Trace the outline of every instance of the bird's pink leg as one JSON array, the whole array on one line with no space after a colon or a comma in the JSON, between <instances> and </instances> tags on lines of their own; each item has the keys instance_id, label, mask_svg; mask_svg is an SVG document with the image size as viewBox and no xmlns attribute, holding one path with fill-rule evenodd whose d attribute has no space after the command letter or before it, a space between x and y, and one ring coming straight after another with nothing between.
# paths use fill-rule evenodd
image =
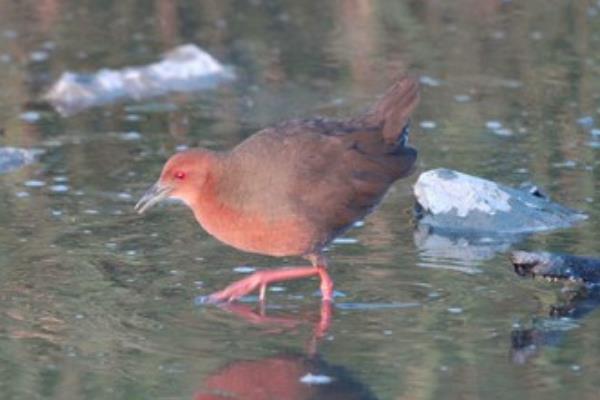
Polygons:
<instances>
[{"instance_id":1,"label":"bird's pink leg","mask_svg":"<svg viewBox=\"0 0 600 400\"><path fill-rule=\"evenodd\" d=\"M315 276L319 276L321 280L321 286L320 286L324 301L332 301L333 297L333 282L327 273L326 266L322 265L318 265L310 267L284 268L273 270L265 270L256 272L245 278L231 284L224 289L214 293L208 297L208 301L213 303L226 302L230 302L249 294L258 289L260 292L260 300L264 301L266 294L266 289L268 285L272 283L306 278Z\"/></svg>"},{"instance_id":2,"label":"bird's pink leg","mask_svg":"<svg viewBox=\"0 0 600 400\"><path fill-rule=\"evenodd\" d=\"M320 287L321 292L322 296L322 300L330 302L333 301L334 291L334 286L333 281L329 275L326 266L322 265L317 265L316 268L320 277L321 282Z\"/></svg>"}]
</instances>

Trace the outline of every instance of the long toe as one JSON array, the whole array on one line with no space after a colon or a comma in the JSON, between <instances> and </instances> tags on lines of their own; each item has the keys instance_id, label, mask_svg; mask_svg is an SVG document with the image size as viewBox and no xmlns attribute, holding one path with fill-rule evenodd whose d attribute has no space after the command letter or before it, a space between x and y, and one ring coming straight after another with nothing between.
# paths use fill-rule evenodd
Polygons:
<instances>
[{"instance_id":1,"label":"long toe","mask_svg":"<svg viewBox=\"0 0 600 400\"><path fill-rule=\"evenodd\" d=\"M317 268L310 267L283 268L272 270L265 270L256 272L245 278L231 284L221 291L211 294L205 301L209 303L214 303L231 302L249 294L260 288L260 300L263 302L267 285L276 282L287 281L320 275L322 283L322 291L325 299L331 300L333 293L333 283L324 268Z\"/></svg>"},{"instance_id":2,"label":"long toe","mask_svg":"<svg viewBox=\"0 0 600 400\"><path fill-rule=\"evenodd\" d=\"M263 274L259 271L245 278L231 284L224 289L208 296L208 303L214 303L231 302L250 294L263 285L265 285Z\"/></svg>"}]
</instances>

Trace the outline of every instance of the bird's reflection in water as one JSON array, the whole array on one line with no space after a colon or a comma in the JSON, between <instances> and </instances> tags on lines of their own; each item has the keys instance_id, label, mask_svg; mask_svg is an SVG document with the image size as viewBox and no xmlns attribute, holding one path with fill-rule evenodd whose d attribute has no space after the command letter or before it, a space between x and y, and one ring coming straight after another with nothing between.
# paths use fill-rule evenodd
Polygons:
<instances>
[{"instance_id":1,"label":"bird's reflection in water","mask_svg":"<svg viewBox=\"0 0 600 400\"><path fill-rule=\"evenodd\" d=\"M286 400L320 399L327 400L365 400L376 399L367 386L356 380L345 367L328 364L317 352L318 342L325 336L330 326L332 307L331 302L322 302L319 319L314 324L314 328L305 353L284 353L256 360L242 360L234 361L216 371L205 379L200 390L195 395L194 400L230 400L234 399L255 400L277 399ZM290 317L268 317L263 311L256 313L245 304L228 304L222 307L252 323L288 327L297 326L305 321Z\"/></svg>"}]
</instances>

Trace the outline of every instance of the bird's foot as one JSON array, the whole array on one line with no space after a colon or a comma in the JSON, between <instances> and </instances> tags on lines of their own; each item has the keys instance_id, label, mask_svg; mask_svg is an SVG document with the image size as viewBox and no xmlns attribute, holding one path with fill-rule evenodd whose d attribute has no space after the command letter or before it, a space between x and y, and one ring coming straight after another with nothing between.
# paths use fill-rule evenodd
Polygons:
<instances>
[{"instance_id":1,"label":"bird's foot","mask_svg":"<svg viewBox=\"0 0 600 400\"><path fill-rule=\"evenodd\" d=\"M249 294L259 288L260 288L260 294L261 300L264 299L267 283L268 283L265 276L264 271L258 271L243 279L237 281L229 285L225 288L210 295L209 295L207 299L209 303L214 303L231 302Z\"/></svg>"},{"instance_id":2,"label":"bird's foot","mask_svg":"<svg viewBox=\"0 0 600 400\"><path fill-rule=\"evenodd\" d=\"M323 300L332 301L333 297L333 282L327 273L325 268L319 267L300 267L298 268L284 268L273 270L258 271L247 277L231 284L224 289L209 295L206 302L213 303L232 302L253 292L258 289L261 302L265 300L267 286L272 283L316 276L320 276L321 280L321 290L323 294Z\"/></svg>"}]
</instances>

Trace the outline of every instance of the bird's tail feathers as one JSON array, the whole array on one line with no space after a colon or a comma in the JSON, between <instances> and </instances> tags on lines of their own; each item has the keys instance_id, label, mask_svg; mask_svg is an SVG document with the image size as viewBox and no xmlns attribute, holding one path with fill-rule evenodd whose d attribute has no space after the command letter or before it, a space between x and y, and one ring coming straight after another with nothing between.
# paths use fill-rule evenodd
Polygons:
<instances>
[{"instance_id":1,"label":"bird's tail feathers","mask_svg":"<svg viewBox=\"0 0 600 400\"><path fill-rule=\"evenodd\" d=\"M382 134L386 142L391 144L395 143L401 138L405 128L407 125L411 114L419 102L419 86L418 81L414 78L403 74L374 105L370 109L365 116L365 121L371 124L383 126Z\"/></svg>"}]
</instances>

